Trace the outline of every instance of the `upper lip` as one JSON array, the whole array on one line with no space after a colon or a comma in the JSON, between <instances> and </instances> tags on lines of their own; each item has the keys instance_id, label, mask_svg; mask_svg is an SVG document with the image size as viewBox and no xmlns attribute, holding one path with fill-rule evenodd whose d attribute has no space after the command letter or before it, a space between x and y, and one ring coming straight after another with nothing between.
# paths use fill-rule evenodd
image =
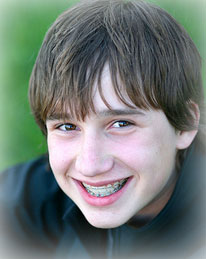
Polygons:
<instances>
[{"instance_id":1,"label":"upper lip","mask_svg":"<svg viewBox=\"0 0 206 259\"><path fill-rule=\"evenodd\" d=\"M90 182L86 180L80 180L73 178L74 180L82 183L82 182L92 186L102 186L115 183L116 182L121 181L121 180L129 178L130 177L125 177L121 178L113 180L108 180L96 182Z\"/></svg>"}]
</instances>

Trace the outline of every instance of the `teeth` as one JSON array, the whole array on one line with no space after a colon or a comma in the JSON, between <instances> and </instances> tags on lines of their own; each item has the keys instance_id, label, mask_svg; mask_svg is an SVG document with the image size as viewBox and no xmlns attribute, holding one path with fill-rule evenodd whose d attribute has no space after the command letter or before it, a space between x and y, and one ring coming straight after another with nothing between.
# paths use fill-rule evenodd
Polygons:
<instances>
[{"instance_id":1,"label":"teeth","mask_svg":"<svg viewBox=\"0 0 206 259\"><path fill-rule=\"evenodd\" d=\"M118 188L120 184L121 183L117 182L112 185L116 188Z\"/></svg>"},{"instance_id":2,"label":"teeth","mask_svg":"<svg viewBox=\"0 0 206 259\"><path fill-rule=\"evenodd\" d=\"M123 187L127 180L128 179L122 179L122 180L115 182L115 183L102 186L92 186L82 182L83 185L87 191L89 193L93 196L99 197L103 197L108 196L118 191Z\"/></svg>"}]
</instances>

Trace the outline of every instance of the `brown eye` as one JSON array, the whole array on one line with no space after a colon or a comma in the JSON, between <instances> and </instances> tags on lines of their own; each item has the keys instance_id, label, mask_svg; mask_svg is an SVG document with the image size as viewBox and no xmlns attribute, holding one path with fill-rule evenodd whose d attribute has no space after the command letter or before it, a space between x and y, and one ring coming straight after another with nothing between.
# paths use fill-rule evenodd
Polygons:
<instances>
[{"instance_id":1,"label":"brown eye","mask_svg":"<svg viewBox=\"0 0 206 259\"><path fill-rule=\"evenodd\" d=\"M128 121L116 121L113 125L113 127L117 128L126 127L131 125L133 124Z\"/></svg>"},{"instance_id":2,"label":"brown eye","mask_svg":"<svg viewBox=\"0 0 206 259\"><path fill-rule=\"evenodd\" d=\"M58 125L58 129L62 130L63 131L70 131L77 130L78 129L76 125L72 124L68 124L70 123L66 124L63 124L59 126Z\"/></svg>"}]
</instances>

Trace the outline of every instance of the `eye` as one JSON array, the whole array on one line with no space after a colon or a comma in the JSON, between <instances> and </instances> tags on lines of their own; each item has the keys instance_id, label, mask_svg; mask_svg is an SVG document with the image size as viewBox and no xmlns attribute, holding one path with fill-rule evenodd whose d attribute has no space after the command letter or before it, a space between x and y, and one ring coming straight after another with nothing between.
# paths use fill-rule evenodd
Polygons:
<instances>
[{"instance_id":1,"label":"eye","mask_svg":"<svg viewBox=\"0 0 206 259\"><path fill-rule=\"evenodd\" d=\"M132 123L128 121L120 120L121 121L116 121L113 125L114 129L115 128L127 127L133 125Z\"/></svg>"},{"instance_id":2,"label":"eye","mask_svg":"<svg viewBox=\"0 0 206 259\"><path fill-rule=\"evenodd\" d=\"M58 129L62 131L70 131L79 130L79 129L76 125L69 123L65 123L67 124L62 124L57 127L57 129Z\"/></svg>"}]
</instances>

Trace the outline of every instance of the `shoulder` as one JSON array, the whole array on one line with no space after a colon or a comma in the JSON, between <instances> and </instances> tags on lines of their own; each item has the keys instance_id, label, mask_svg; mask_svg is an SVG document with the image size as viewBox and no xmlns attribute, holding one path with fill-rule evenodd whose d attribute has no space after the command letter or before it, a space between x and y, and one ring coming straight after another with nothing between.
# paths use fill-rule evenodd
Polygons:
<instances>
[{"instance_id":1,"label":"shoulder","mask_svg":"<svg viewBox=\"0 0 206 259\"><path fill-rule=\"evenodd\" d=\"M61 234L63 221L62 218L67 208L73 205L73 203L60 189L57 184L49 165L47 156L43 156L41 157L15 166L6 170L0 174L0 208L1 224L4 225L4 231L9 238L9 239L14 238L18 240L22 239L21 243L25 244L29 243L41 246L43 243L45 247L57 242L58 238Z\"/></svg>"},{"instance_id":2,"label":"shoulder","mask_svg":"<svg viewBox=\"0 0 206 259\"><path fill-rule=\"evenodd\" d=\"M167 217L168 227L169 231L167 232L167 236L170 235L170 239L178 241L174 245L176 249L188 251L188 253L194 253L194 252L202 249L202 240L206 239L205 230L206 208L205 204L206 186L206 155L200 146L198 142L194 142L190 149L184 162L177 185L173 194L164 212Z\"/></svg>"},{"instance_id":3,"label":"shoulder","mask_svg":"<svg viewBox=\"0 0 206 259\"><path fill-rule=\"evenodd\" d=\"M193 209L194 213L199 214L198 212L203 209L205 203L206 185L206 154L197 141L195 141L191 146L188 152L182 167L179 178L173 197L176 204L181 204L180 209L185 209L190 207Z\"/></svg>"},{"instance_id":4,"label":"shoulder","mask_svg":"<svg viewBox=\"0 0 206 259\"><path fill-rule=\"evenodd\" d=\"M57 191L58 187L49 166L48 159L46 155L45 155L35 159L19 164L6 170L0 174L0 199L3 200L5 199L11 203L18 202L25 198L25 195L27 199L29 198L32 200L37 200L40 202L44 200L52 193Z\"/></svg>"}]
</instances>

